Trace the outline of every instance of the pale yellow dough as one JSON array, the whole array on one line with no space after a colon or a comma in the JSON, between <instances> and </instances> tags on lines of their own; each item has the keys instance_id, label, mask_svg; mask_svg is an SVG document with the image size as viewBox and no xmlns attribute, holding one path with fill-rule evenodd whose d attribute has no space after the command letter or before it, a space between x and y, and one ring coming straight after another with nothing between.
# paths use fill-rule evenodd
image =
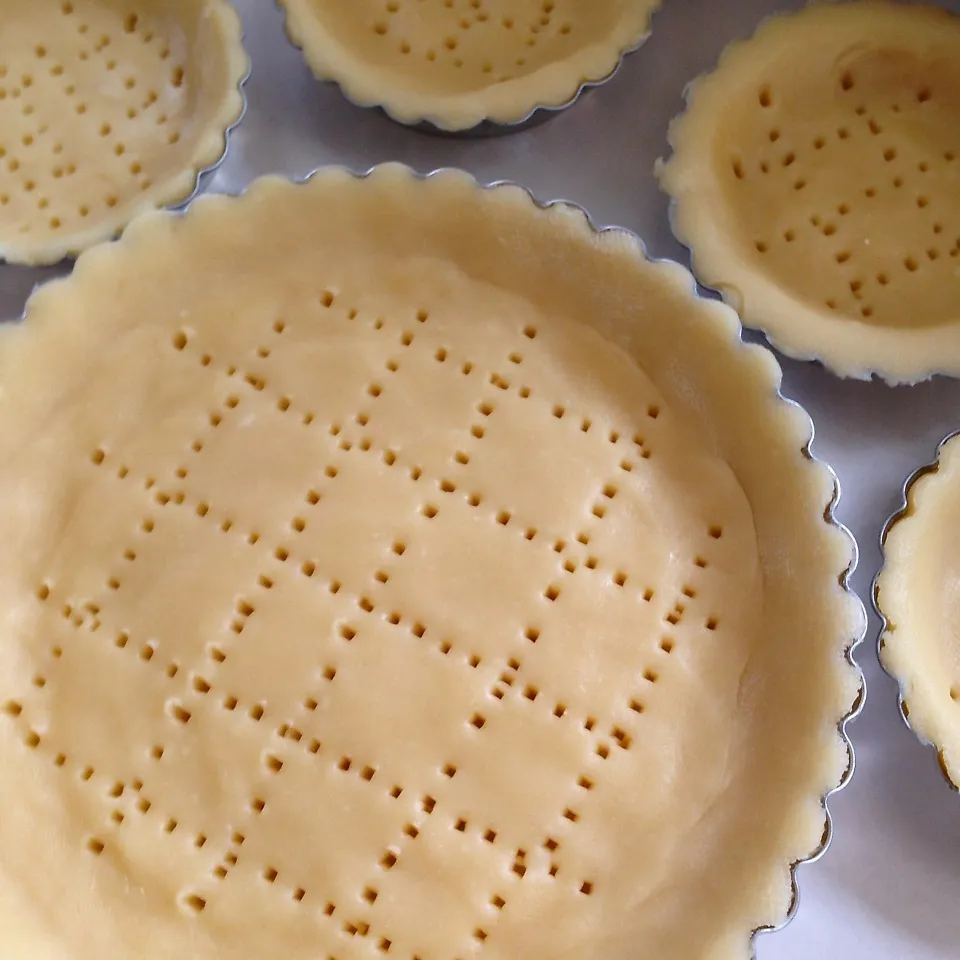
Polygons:
<instances>
[{"instance_id":1,"label":"pale yellow dough","mask_svg":"<svg viewBox=\"0 0 960 960\"><path fill-rule=\"evenodd\" d=\"M942 768L955 785L960 785L960 580L960 562L956 534L960 520L960 439L954 438L944 443L934 467L921 473L909 488L905 513L892 524L884 542L885 565L877 583L877 604L887 621L881 643L881 656L884 666L900 684L905 714L916 733L937 748Z\"/></svg>"},{"instance_id":2,"label":"pale yellow dough","mask_svg":"<svg viewBox=\"0 0 960 960\"><path fill-rule=\"evenodd\" d=\"M0 919L6 950L33 960L323 958L634 958L746 958L752 929L784 919L790 902L789 864L817 849L824 827L822 796L840 781L848 756L836 727L858 692L858 675L842 655L861 627L862 608L840 585L852 544L822 517L834 491L830 472L801 454L810 424L775 393L780 372L768 351L742 345L731 310L696 298L685 270L645 262L636 239L612 231L598 237L573 208L538 209L518 187L484 191L463 174L445 173L424 181L393 165L362 179L331 170L300 186L262 179L242 199L203 198L183 219L153 214L132 225L121 243L83 255L72 278L41 289L0 354L0 608L5 639L0 664Z\"/></svg>"},{"instance_id":3,"label":"pale yellow dough","mask_svg":"<svg viewBox=\"0 0 960 960\"><path fill-rule=\"evenodd\" d=\"M198 173L211 165L223 154L225 131L241 114L242 102L238 87L248 65L241 43L239 19L225 0L5 0L0 38L0 260L25 263L52 263L117 233L138 212L184 200L194 191Z\"/></svg>"},{"instance_id":4,"label":"pale yellow dough","mask_svg":"<svg viewBox=\"0 0 960 960\"><path fill-rule=\"evenodd\" d=\"M394 118L408 124L425 120L449 132L470 129L485 120L511 124L525 119L538 107L560 107L575 97L582 85L608 78L626 52L638 46L649 33L651 17L661 0L367 0L278 0L286 11L288 32L320 79L337 81L349 98L364 105L381 106Z\"/></svg>"},{"instance_id":5,"label":"pale yellow dough","mask_svg":"<svg viewBox=\"0 0 960 960\"><path fill-rule=\"evenodd\" d=\"M697 276L738 308L747 324L765 329L777 347L791 356L819 359L842 376L866 377L874 373L891 382L916 382L940 371L960 375L960 18L932 6L862 0L843 4L816 3L797 14L776 16L763 24L752 39L729 46L715 71L691 86L687 110L670 128L673 155L660 172L662 186L675 199L674 226L677 236L691 248Z\"/></svg>"}]
</instances>

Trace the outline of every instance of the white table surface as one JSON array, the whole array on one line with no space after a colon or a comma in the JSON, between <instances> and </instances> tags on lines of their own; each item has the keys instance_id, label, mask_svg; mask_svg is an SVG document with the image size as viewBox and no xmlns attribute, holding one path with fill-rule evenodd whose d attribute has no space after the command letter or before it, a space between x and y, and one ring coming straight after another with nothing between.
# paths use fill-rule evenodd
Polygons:
<instances>
[{"instance_id":1,"label":"white table surface","mask_svg":"<svg viewBox=\"0 0 960 960\"><path fill-rule=\"evenodd\" d=\"M363 170L381 161L400 160L424 172L440 166L462 166L482 180L513 179L530 187L541 199L568 198L585 206L599 224L619 224L640 233L653 256L688 260L669 232L665 200L650 175L655 159L665 151L666 124L681 108L684 83L712 65L726 42L749 34L764 14L801 5L795 0L667 0L647 45L628 60L618 78L544 126L505 138L472 142L433 138L396 126L379 114L346 104L335 89L317 84L283 36L281 16L267 0L235 0L244 20L253 64L248 115L234 136L228 159L209 189L236 192L257 174L271 172L299 176L330 162ZM852 785L830 801L835 823L834 841L823 860L800 870L801 906L797 917L785 930L758 940L759 960L845 959L928 960L960 956L960 798L947 788L930 749L922 747L904 727L897 712L894 684L879 669L874 648L879 625L871 612L867 638L857 655L867 677L868 699L863 715L850 727L858 758ZM816 453L837 469L844 491L838 514L857 538L862 555L853 585L865 600L880 560L878 537L882 524L898 503L903 480L915 467L932 459L938 439L960 423L960 383L940 380L917 387L892 389L879 384L839 381L816 365L785 361L785 393L807 407L817 426ZM28 270L0 266L0 319L16 319L33 284L64 269ZM944 0L944 5L960 13L960 0Z\"/></svg>"}]
</instances>

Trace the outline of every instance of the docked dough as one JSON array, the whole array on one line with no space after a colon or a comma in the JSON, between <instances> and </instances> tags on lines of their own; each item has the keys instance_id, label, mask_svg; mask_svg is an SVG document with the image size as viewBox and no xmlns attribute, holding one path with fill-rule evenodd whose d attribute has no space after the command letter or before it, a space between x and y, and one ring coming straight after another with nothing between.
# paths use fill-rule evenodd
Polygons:
<instances>
[{"instance_id":1,"label":"docked dough","mask_svg":"<svg viewBox=\"0 0 960 960\"><path fill-rule=\"evenodd\" d=\"M536 208L519 188L484 190L459 173L421 180L393 166L362 180L331 170L300 186L267 178L239 199L203 198L182 218L154 214L133 224L122 242L82 256L72 279L43 288L1 351L0 604L5 641L0 661L0 924L16 954L82 960L135 953L144 959L351 956L631 958L640 942L657 958L746 957L753 929L787 915L791 864L816 850L824 831L823 796L841 779L848 757L836 725L853 703L858 677L842 656L860 626L861 608L838 583L852 556L848 539L822 518L834 492L830 472L802 455L810 424L776 394L777 369L768 352L742 345L730 311L694 297L686 271L645 261L635 240L614 232L596 236L577 210Z\"/></svg>"},{"instance_id":2,"label":"docked dough","mask_svg":"<svg viewBox=\"0 0 960 960\"><path fill-rule=\"evenodd\" d=\"M350 98L364 105L381 106L394 118L405 123L428 122L445 131L464 131L487 120L511 125L528 119L538 108L556 109L573 101L584 85L605 80L616 70L623 55L641 44L649 33L650 19L661 0L469 0L397 0L385 4L377 0L357 0L348 4L333 0L280 0L287 13L287 31L320 80L335 80Z\"/></svg>"},{"instance_id":3,"label":"docked dough","mask_svg":"<svg viewBox=\"0 0 960 960\"><path fill-rule=\"evenodd\" d=\"M875 373L892 382L914 382L937 372L960 373L960 18L932 6L859 0L842 4L813 4L799 13L771 18L750 39L729 46L715 71L692 85L686 111L670 128L673 155L661 170L661 185L675 200L674 225L677 236L691 248L696 272L703 283L717 288L741 311L746 323L766 330L777 347L791 356L819 359L842 376L865 377Z\"/></svg>"},{"instance_id":4,"label":"docked dough","mask_svg":"<svg viewBox=\"0 0 960 960\"><path fill-rule=\"evenodd\" d=\"M226 0L160 2L109 0L7 0L0 42L0 259L25 263L53 263L119 231L137 212L185 200L194 191L199 173L223 155L226 128L237 120L243 107L238 86L247 69L238 19Z\"/></svg>"}]
</instances>

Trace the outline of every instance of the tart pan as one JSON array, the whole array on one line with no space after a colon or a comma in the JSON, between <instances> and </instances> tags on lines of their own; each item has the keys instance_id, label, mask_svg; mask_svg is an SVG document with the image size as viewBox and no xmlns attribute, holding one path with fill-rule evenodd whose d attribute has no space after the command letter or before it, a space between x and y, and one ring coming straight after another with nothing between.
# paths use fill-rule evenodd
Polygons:
<instances>
[{"instance_id":1,"label":"tart pan","mask_svg":"<svg viewBox=\"0 0 960 960\"><path fill-rule=\"evenodd\" d=\"M797 12L774 15L761 24L752 38L728 45L714 70L689 85L686 110L670 126L671 157L658 168L661 185L672 199L671 222L676 237L690 248L697 279L721 292L749 325L763 330L777 350L798 359L817 359L839 376L867 379L875 375L893 384L918 382L936 374L960 371L960 138L960 66L960 18L934 5L857 0L848 4L814 3Z\"/></svg>"},{"instance_id":2,"label":"tart pan","mask_svg":"<svg viewBox=\"0 0 960 960\"><path fill-rule=\"evenodd\" d=\"M880 539L884 563L874 583L873 604L883 624L877 647L882 667L899 685L899 709L906 724L923 743L932 745L945 778L954 790L960 790L960 732L955 715L960 692L955 657L951 652L950 619L945 615L952 596L950 570L945 568L949 544L938 543L938 536L951 537L950 504L942 502L955 478L959 434L953 431L940 442L935 459L914 472L904 484L900 508L887 520ZM938 513L937 527L931 530L931 512ZM925 559L923 551L935 551Z\"/></svg>"},{"instance_id":3,"label":"tart pan","mask_svg":"<svg viewBox=\"0 0 960 960\"><path fill-rule=\"evenodd\" d=\"M832 832L825 799L851 777L854 756L844 726L862 702L863 678L850 657L865 617L848 586L856 545L834 518L837 478L811 455L812 423L779 393L781 372L770 352L744 343L735 313L699 296L681 266L648 261L637 238L621 230L595 230L581 209L562 203L539 206L512 184L484 189L464 174L445 170L423 179L393 164L359 177L331 168L300 185L265 177L239 198L201 197L185 214L147 213L116 243L82 255L71 278L42 287L3 344L0 407L7 463L0 573L10 652L0 676L0 753L8 817L0 824L4 930L32 956L52 937L102 950L188 943L194 957L242 957L282 946L291 959L349 950L357 936L379 949L458 951L481 944L491 956L622 955L745 958L757 931L780 926L796 909L795 865L821 855ZM32 884L56 893L56 915L40 911ZM396 820L395 835L373 851L365 841ZM443 896L443 923L417 921Z\"/></svg>"},{"instance_id":4,"label":"tart pan","mask_svg":"<svg viewBox=\"0 0 960 960\"><path fill-rule=\"evenodd\" d=\"M226 0L120 3L115 0L16 0L4 13L9 49L0 49L0 259L23 264L52 264L120 231L134 215L149 209L186 203L200 188L202 176L215 168L225 155L229 130L239 122L245 107L242 86L249 68L238 17Z\"/></svg>"},{"instance_id":5,"label":"tart pan","mask_svg":"<svg viewBox=\"0 0 960 960\"><path fill-rule=\"evenodd\" d=\"M318 80L335 83L347 99L359 106L379 108L393 120L428 133L476 138L502 135L536 126L574 104L586 92L613 80L627 54L637 51L650 34L650 19L661 0L638 0L625 12L613 4L586 17L550 0L517 6L495 2L471 3L468 10L455 10L451 4L429 10L413 10L414 4L388 3L385 9L362 2L348 8L313 0L277 0L285 15L287 37L303 54Z\"/></svg>"}]
</instances>

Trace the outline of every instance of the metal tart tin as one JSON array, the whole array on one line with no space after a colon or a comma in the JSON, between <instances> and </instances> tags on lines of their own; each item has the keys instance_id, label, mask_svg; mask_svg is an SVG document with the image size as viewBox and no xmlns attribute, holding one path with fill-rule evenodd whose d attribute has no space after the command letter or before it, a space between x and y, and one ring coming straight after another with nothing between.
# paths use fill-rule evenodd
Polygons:
<instances>
[{"instance_id":1,"label":"metal tart tin","mask_svg":"<svg viewBox=\"0 0 960 960\"><path fill-rule=\"evenodd\" d=\"M613 81L620 71L627 57L637 52L648 41L653 28L649 24L647 29L639 39L621 52L615 65L605 76L596 80L582 82L566 101L559 104L534 104L523 117L511 122L503 122L485 119L471 127L463 129L446 128L439 121L426 118L411 122L395 115L387 105L359 101L351 96L338 81L331 78L316 76L319 83L336 88L346 101L362 109L374 110L397 124L428 135L443 138L468 140L497 138L537 127L572 107L588 93ZM287 11L280 0L273 0L283 16L285 36L290 44L303 55L303 47L291 35ZM656 13L656 7L650 14L651 22Z\"/></svg>"},{"instance_id":2,"label":"metal tart tin","mask_svg":"<svg viewBox=\"0 0 960 960\"><path fill-rule=\"evenodd\" d=\"M910 513L914 485L922 478L939 471L941 453L947 443L960 435L960 430L954 430L939 442L934 459L915 470L905 481L901 489L899 506L885 523L880 534L881 566L873 581L871 591L872 606L882 622L877 641L877 652L881 667L898 685L898 709L903 722L919 741L933 751L944 778L953 791L960 793L960 785L951 777L940 748L916 730L909 717L909 705L905 697L902 681L889 670L884 661L883 652L890 624L881 606L880 599L880 580L886 566L886 543L891 530Z\"/></svg>"}]
</instances>

